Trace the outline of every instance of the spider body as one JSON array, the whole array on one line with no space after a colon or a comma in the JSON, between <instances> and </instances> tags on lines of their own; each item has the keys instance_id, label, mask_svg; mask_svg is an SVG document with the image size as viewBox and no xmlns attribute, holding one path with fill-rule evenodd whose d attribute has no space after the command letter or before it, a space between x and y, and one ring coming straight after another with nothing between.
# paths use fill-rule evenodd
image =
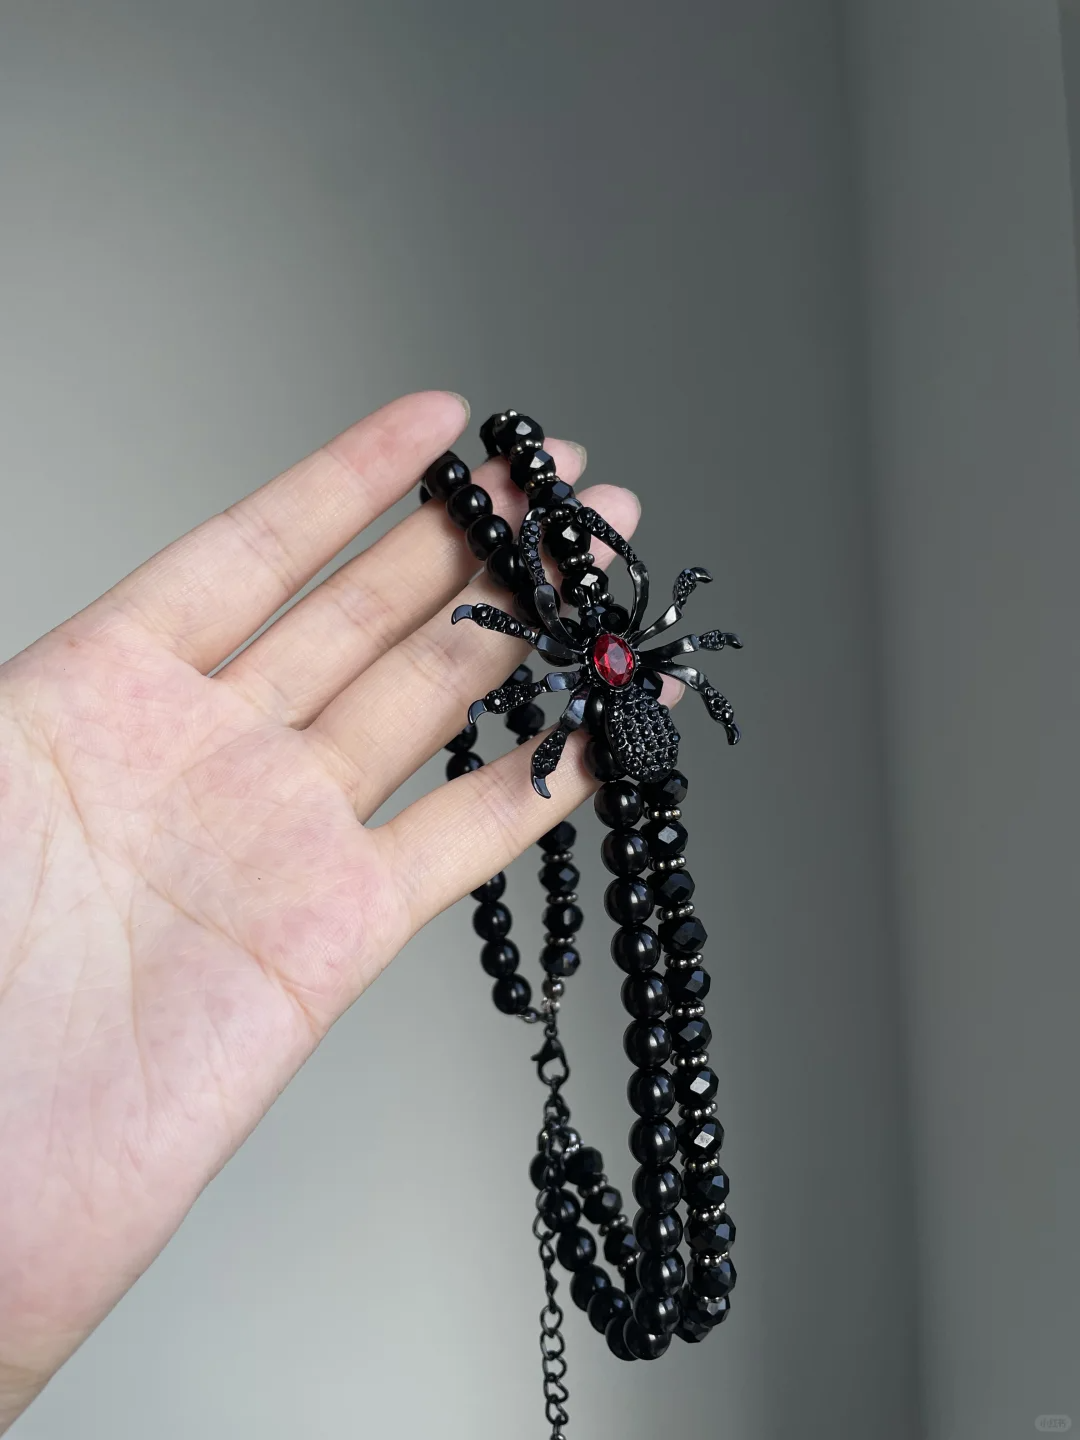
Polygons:
<instances>
[{"instance_id":1,"label":"spider body","mask_svg":"<svg viewBox=\"0 0 1080 1440\"><path fill-rule=\"evenodd\" d=\"M451 616L453 624L467 618L485 628L526 640L538 653L560 667L535 683L510 680L469 707L469 722L474 724L482 713L505 713L545 692L568 690L571 696L556 728L541 741L532 758L532 785L542 797L551 798L546 779L556 768L569 734L583 725L610 752L611 770L644 782L660 777L676 766L680 738L667 707L659 701L664 674L699 692L711 716L724 727L730 745L741 737L730 703L697 668L682 663L682 658L700 649L742 648L737 635L717 630L692 635L654 647L650 642L677 623L687 600L697 585L713 578L699 566L681 571L674 584L672 603L650 626L642 625L649 592L648 571L624 539L593 510L577 505L531 510L522 523L519 541L521 555L534 583L532 608L539 623L519 620L489 605L460 605ZM602 593L575 592L576 620L560 614L554 587L548 582L538 550L544 536L552 526L573 523L610 546L626 562L635 594L630 612Z\"/></svg>"}]
</instances>

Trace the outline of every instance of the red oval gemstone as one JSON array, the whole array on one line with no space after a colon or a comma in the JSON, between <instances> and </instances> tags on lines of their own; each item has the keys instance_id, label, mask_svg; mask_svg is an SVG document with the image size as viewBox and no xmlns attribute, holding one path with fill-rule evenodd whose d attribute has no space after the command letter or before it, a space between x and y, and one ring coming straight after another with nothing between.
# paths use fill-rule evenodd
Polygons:
<instances>
[{"instance_id":1,"label":"red oval gemstone","mask_svg":"<svg viewBox=\"0 0 1080 1440\"><path fill-rule=\"evenodd\" d=\"M633 674L635 663L633 652L628 644L615 634L606 633L600 635L594 643L593 652L593 660L597 673L605 682L614 687L620 687L629 683Z\"/></svg>"}]
</instances>

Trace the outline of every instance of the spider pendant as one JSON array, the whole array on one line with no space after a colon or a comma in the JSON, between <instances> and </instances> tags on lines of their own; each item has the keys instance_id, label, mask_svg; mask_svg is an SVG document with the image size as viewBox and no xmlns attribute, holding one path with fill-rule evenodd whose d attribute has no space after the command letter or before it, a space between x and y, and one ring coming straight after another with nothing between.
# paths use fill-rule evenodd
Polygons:
<instances>
[{"instance_id":1,"label":"spider pendant","mask_svg":"<svg viewBox=\"0 0 1080 1440\"><path fill-rule=\"evenodd\" d=\"M551 798L546 779L556 768L570 733L584 725L593 736L608 746L618 771L643 782L663 776L677 765L679 738L667 707L659 702L663 675L671 676L700 694L711 717L723 726L732 746L741 738L731 705L700 670L681 661L696 650L742 648L737 635L719 630L690 635L652 648L650 642L677 623L687 600L698 584L711 581L711 575L699 566L682 570L674 583L672 603L650 626L641 625L649 596L648 571L627 543L597 512L576 504L547 511L530 511L523 522L518 543L534 584L533 603L540 625L531 625L487 604L458 606L451 617L454 624L466 618L483 627L524 640L543 657L560 667L537 682L519 683L511 680L471 705L468 716L472 724L484 713L506 713L544 692L569 691L571 696L555 729L542 740L532 756L532 784L541 797ZM609 545L626 562L635 594L630 612L602 596L577 605L578 620L560 615L554 587L547 581L538 550L549 525L568 520Z\"/></svg>"}]
</instances>

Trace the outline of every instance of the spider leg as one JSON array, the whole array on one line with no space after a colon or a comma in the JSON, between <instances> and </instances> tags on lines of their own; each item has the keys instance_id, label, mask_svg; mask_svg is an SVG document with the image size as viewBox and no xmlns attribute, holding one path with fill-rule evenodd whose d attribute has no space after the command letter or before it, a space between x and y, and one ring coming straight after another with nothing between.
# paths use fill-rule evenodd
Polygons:
<instances>
[{"instance_id":1,"label":"spider leg","mask_svg":"<svg viewBox=\"0 0 1080 1440\"><path fill-rule=\"evenodd\" d=\"M485 604L465 604L457 607L452 614L451 623L455 624L462 620L468 619L484 628L524 640L540 653L557 664L568 664L583 659L581 650L571 647L518 620L498 608Z\"/></svg>"},{"instance_id":2,"label":"spider leg","mask_svg":"<svg viewBox=\"0 0 1080 1440\"><path fill-rule=\"evenodd\" d=\"M556 728L541 741L533 754L531 767L533 787L542 798L551 798L545 778L554 771L561 757L568 735L582 725L589 691L589 686L581 686L572 696Z\"/></svg>"},{"instance_id":3,"label":"spider leg","mask_svg":"<svg viewBox=\"0 0 1080 1440\"><path fill-rule=\"evenodd\" d=\"M697 634L691 634L657 648L640 652L640 660L647 664L663 662L699 650L719 650L729 646L736 649L742 648L742 642L735 633L716 630Z\"/></svg>"},{"instance_id":4,"label":"spider leg","mask_svg":"<svg viewBox=\"0 0 1080 1440\"><path fill-rule=\"evenodd\" d=\"M539 681L520 683L509 680L469 706L468 723L475 724L481 715L487 713L504 714L531 700L539 694L573 689L581 683L583 670L565 672L555 671L548 674Z\"/></svg>"},{"instance_id":5,"label":"spider leg","mask_svg":"<svg viewBox=\"0 0 1080 1440\"><path fill-rule=\"evenodd\" d=\"M653 668L678 680L701 695L710 716L724 727L729 744L734 745L740 738L741 732L734 718L734 710L724 695L716 689L702 672L693 667L677 664L672 661L664 661L659 663L652 662Z\"/></svg>"},{"instance_id":6,"label":"spider leg","mask_svg":"<svg viewBox=\"0 0 1080 1440\"><path fill-rule=\"evenodd\" d=\"M640 644L651 640L678 622L687 600L699 583L710 583L713 576L703 567L689 567L679 573L673 587L673 603L653 624L639 634L633 635L633 643Z\"/></svg>"}]
</instances>

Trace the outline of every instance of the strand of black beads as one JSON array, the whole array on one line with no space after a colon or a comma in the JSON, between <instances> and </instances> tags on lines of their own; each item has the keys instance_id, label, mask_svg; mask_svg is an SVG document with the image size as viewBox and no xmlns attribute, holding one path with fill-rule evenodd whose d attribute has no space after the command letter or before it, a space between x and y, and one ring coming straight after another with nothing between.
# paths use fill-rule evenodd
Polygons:
<instances>
[{"instance_id":1,"label":"strand of black beads","mask_svg":"<svg viewBox=\"0 0 1080 1440\"><path fill-rule=\"evenodd\" d=\"M679 808L688 791L686 777L674 771L642 787L649 815L643 830L653 864L650 885L659 914L659 939L665 954L665 978L671 1006L669 1022L674 1052L674 1097L679 1106L678 1143L683 1163L683 1198L686 1208L686 1234L692 1258L681 1296L682 1313L675 1331L685 1341L698 1342L727 1317L736 1274L728 1252L736 1230L727 1210L728 1179L718 1160L724 1131L714 1112L718 1078L707 1061L711 1032L703 1004L712 980L700 957L707 935L692 900L696 885L684 862L687 834Z\"/></svg>"}]
</instances>

